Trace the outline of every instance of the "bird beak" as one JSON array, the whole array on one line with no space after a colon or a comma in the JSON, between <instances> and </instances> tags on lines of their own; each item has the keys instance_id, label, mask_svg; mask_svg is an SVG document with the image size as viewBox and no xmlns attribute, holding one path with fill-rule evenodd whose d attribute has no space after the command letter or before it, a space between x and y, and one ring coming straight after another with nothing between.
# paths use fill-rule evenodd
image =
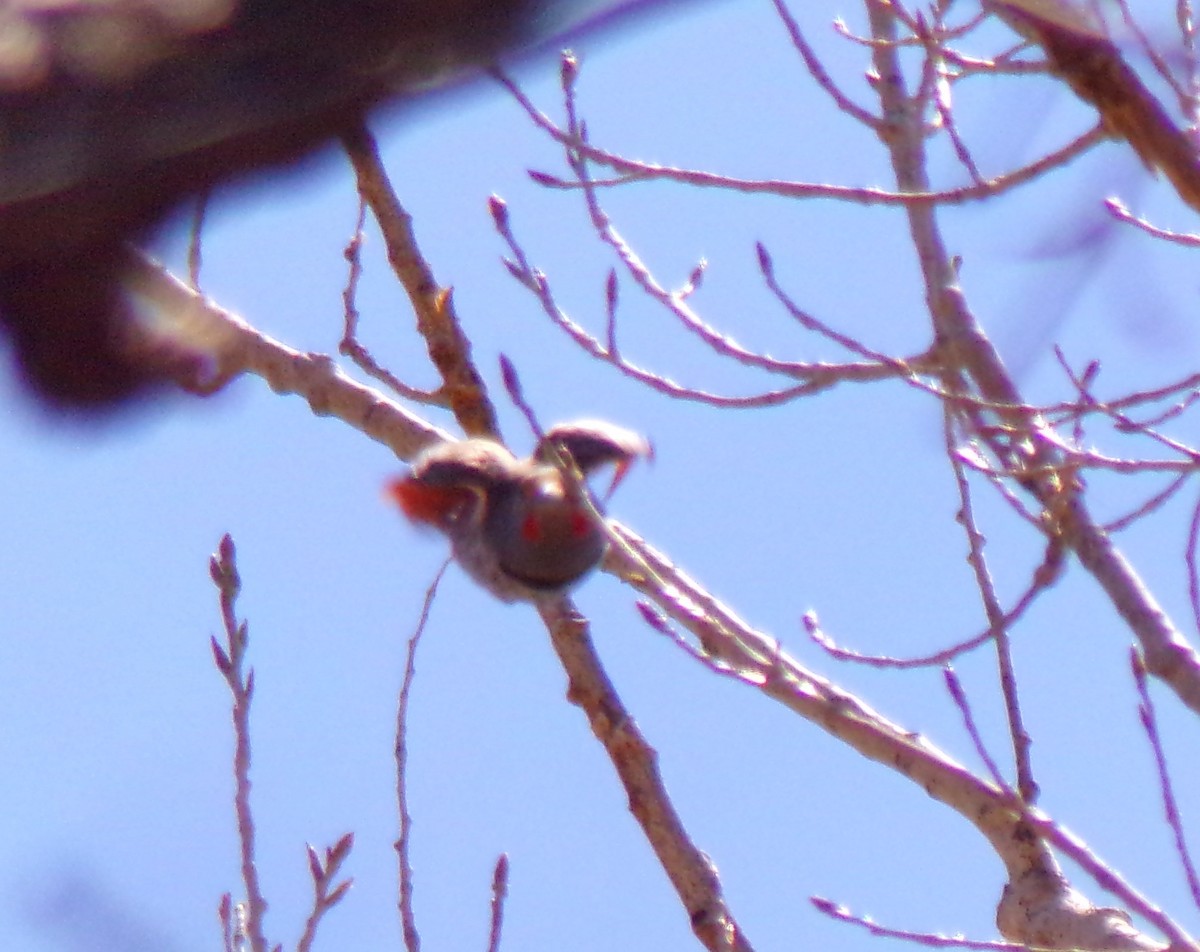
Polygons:
<instances>
[{"instance_id":1,"label":"bird beak","mask_svg":"<svg viewBox=\"0 0 1200 952\"><path fill-rule=\"evenodd\" d=\"M654 445L644 438L637 447L631 450L629 454L617 460L614 466L613 476L609 486L603 495L602 500L606 505L610 500L618 486L625 478L634 463L639 457L653 463L655 456Z\"/></svg>"}]
</instances>

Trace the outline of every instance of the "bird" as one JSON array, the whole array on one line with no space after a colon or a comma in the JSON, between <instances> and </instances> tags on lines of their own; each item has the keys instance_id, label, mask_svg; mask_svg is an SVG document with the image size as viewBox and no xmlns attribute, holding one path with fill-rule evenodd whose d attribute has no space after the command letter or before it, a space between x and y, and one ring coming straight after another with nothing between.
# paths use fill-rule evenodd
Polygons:
<instances>
[{"instance_id":1,"label":"bird","mask_svg":"<svg viewBox=\"0 0 1200 952\"><path fill-rule=\"evenodd\" d=\"M482 437L436 444L419 454L408 474L389 483L386 492L413 524L438 530L449 538L455 559L474 580L503 602L536 602L566 593L600 563L608 548L607 535L580 492L582 487L558 466L557 453L586 479L608 464L616 470L605 498L609 497L638 458L653 458L653 447L643 436L604 421L582 420L549 428L529 458L519 459L500 443Z\"/></svg>"},{"instance_id":2,"label":"bird","mask_svg":"<svg viewBox=\"0 0 1200 952\"><path fill-rule=\"evenodd\" d=\"M177 351L121 281L129 243L146 239L172 210L230 180L291 164L356 127L375 103L411 96L474 71L558 32L597 5L575 0L0 0L0 320L27 388L49 409L101 412L161 386L182 369L205 364L202 355Z\"/></svg>"}]
</instances>

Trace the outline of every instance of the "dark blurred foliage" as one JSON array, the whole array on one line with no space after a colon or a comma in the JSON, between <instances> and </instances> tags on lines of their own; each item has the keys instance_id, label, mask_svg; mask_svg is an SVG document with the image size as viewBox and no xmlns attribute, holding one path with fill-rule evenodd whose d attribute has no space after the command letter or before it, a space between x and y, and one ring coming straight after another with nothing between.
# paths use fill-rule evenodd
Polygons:
<instances>
[{"instance_id":1,"label":"dark blurred foliage","mask_svg":"<svg viewBox=\"0 0 1200 952\"><path fill-rule=\"evenodd\" d=\"M127 242L143 237L178 203L247 172L289 164L360 121L381 100L409 96L451 80L583 21L603 22L615 7L645 9L671 3L599 4L582 0L192 0L0 0L0 313L26 382L46 406L77 411L102 410L154 389L154 384L185 371L192 358L149 332L122 289L120 264Z\"/></svg>"}]
</instances>

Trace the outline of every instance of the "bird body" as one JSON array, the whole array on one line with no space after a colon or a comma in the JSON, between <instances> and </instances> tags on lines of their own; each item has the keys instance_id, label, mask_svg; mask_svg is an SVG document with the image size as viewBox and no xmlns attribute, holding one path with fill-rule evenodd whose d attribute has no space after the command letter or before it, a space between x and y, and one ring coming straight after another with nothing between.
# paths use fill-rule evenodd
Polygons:
<instances>
[{"instance_id":1,"label":"bird body","mask_svg":"<svg viewBox=\"0 0 1200 952\"><path fill-rule=\"evenodd\" d=\"M483 439L438 444L419 455L408 475L390 484L389 493L412 522L438 529L450 539L455 557L472 578L503 601L534 601L566 592L600 562L608 548L607 535L582 494L582 487L552 462L551 444L558 445L584 477L609 463L617 468L614 487L637 456L650 456L649 444L637 435L609 424L588 421L551 428L531 458L519 459L498 443Z\"/></svg>"}]
</instances>

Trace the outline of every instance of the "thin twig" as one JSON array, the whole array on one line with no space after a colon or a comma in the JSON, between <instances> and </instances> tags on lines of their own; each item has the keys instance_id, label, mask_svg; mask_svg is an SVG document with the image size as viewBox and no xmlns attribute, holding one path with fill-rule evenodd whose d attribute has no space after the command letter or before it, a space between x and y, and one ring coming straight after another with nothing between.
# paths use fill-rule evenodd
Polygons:
<instances>
[{"instance_id":1,"label":"thin twig","mask_svg":"<svg viewBox=\"0 0 1200 952\"><path fill-rule=\"evenodd\" d=\"M499 425L483 381L472 360L470 342L463 330L453 303L451 291L439 285L417 245L410 215L403 207L384 170L375 139L364 124L343 133L342 142L354 168L360 193L376 218L385 242L389 262L412 302L419 331L425 339L429 357L442 376L444 396L459 424L469 436L498 436Z\"/></svg>"},{"instance_id":2,"label":"thin twig","mask_svg":"<svg viewBox=\"0 0 1200 952\"><path fill-rule=\"evenodd\" d=\"M1185 552L1185 558L1188 574L1188 590L1194 628L1200 634L1200 566L1197 554L1200 543L1200 499L1198 499L1192 510L1188 531Z\"/></svg>"},{"instance_id":3,"label":"thin twig","mask_svg":"<svg viewBox=\"0 0 1200 952\"><path fill-rule=\"evenodd\" d=\"M218 908L218 916L222 929L223 952L235 952L234 945L233 903L231 894L227 892L222 895Z\"/></svg>"},{"instance_id":4,"label":"thin twig","mask_svg":"<svg viewBox=\"0 0 1200 952\"><path fill-rule=\"evenodd\" d=\"M1111 197L1104 201L1105 207L1114 218L1138 228L1153 237L1165 240L1190 248L1200 247L1200 235L1189 233L1182 233L1163 229L1153 225L1147 220L1133 214L1119 198Z\"/></svg>"},{"instance_id":5,"label":"thin twig","mask_svg":"<svg viewBox=\"0 0 1200 952\"><path fill-rule=\"evenodd\" d=\"M790 41L801 57L806 68L815 82L830 98L838 108L859 123L870 128L877 128L879 120L867 110L854 103L835 83L814 50L803 35L798 23L783 0L771 0L788 33Z\"/></svg>"},{"instance_id":6,"label":"thin twig","mask_svg":"<svg viewBox=\"0 0 1200 952\"><path fill-rule=\"evenodd\" d=\"M325 915L343 899L353 884L353 879L346 879L335 885L333 881L353 847L354 837L351 832L341 837L333 847L326 848L323 857L311 844L306 847L310 873L314 891L313 904L301 937L297 944L297 952L311 952L318 928Z\"/></svg>"},{"instance_id":7,"label":"thin twig","mask_svg":"<svg viewBox=\"0 0 1200 952\"><path fill-rule=\"evenodd\" d=\"M235 608L241 585L236 565L236 550L231 536L227 534L220 541L217 551L210 559L210 576L219 591L220 610L225 637L224 646L212 636L211 645L216 665L226 682L233 698L235 811L240 850L242 880L246 896L245 902L236 904L244 910L244 928L252 952L266 952L268 945L263 930L263 921L267 907L260 885L255 852L256 830L250 799L251 740L249 718L254 689L254 673L252 668L244 672L245 657L248 644L248 623L238 621Z\"/></svg>"},{"instance_id":8,"label":"thin twig","mask_svg":"<svg viewBox=\"0 0 1200 952\"><path fill-rule=\"evenodd\" d=\"M1010 796L1016 795L1000 771L984 742L970 707L969 701L957 676L952 667L946 666L943 670L943 677L947 690L959 711L962 717L964 725L972 744L995 785Z\"/></svg>"},{"instance_id":9,"label":"thin twig","mask_svg":"<svg viewBox=\"0 0 1200 952\"><path fill-rule=\"evenodd\" d=\"M1172 832L1176 851L1194 904L1200 908L1200 883L1184 832L1182 819L1171 781L1166 756L1159 731L1155 709L1147 681L1145 665L1139 651L1135 647L1131 651L1131 667L1139 700L1138 711L1140 720L1151 746L1155 761L1166 820Z\"/></svg>"},{"instance_id":10,"label":"thin twig","mask_svg":"<svg viewBox=\"0 0 1200 952\"><path fill-rule=\"evenodd\" d=\"M367 200L360 194L355 228L342 253L348 265L347 281L342 293L343 305L343 334L339 344L339 352L348 357L363 371L386 386L401 397L430 405L446 405L446 401L440 392L422 390L406 384L379 363L359 338L358 331L360 316L357 306L357 291L363 272L361 254L365 239L365 226L367 207Z\"/></svg>"},{"instance_id":11,"label":"thin twig","mask_svg":"<svg viewBox=\"0 0 1200 952\"><path fill-rule=\"evenodd\" d=\"M1107 138L1103 125L1098 125L1026 166L994 176L983 183L942 190L923 188L907 192L871 187L844 186L773 179L746 179L709 172L629 159L574 138L535 106L506 74L496 69L492 74L513 96L532 121L562 146L573 150L589 161L613 170L623 177L612 181L592 180L593 187L665 180L689 186L798 199L838 199L857 204L911 206L965 203L989 198L1025 184L1070 162ZM560 188L582 188L580 184L537 173L533 177L543 185Z\"/></svg>"},{"instance_id":12,"label":"thin twig","mask_svg":"<svg viewBox=\"0 0 1200 952\"><path fill-rule=\"evenodd\" d=\"M948 409L944 417L944 441L959 497L959 508L956 518L966 533L968 549L967 560L974 574L976 587L981 597L996 653L999 683L1007 717L1017 779L1017 789L1024 802L1031 804L1037 801L1038 787L1033 775L1030 753L1032 741L1024 724L1018 695L1016 675L1005 617L984 552L985 539L976 522L970 485L959 455L955 451L953 422ZM965 708L965 696L961 704Z\"/></svg>"},{"instance_id":13,"label":"thin twig","mask_svg":"<svg viewBox=\"0 0 1200 952\"><path fill-rule=\"evenodd\" d=\"M489 935L487 952L499 952L503 921L504 908L508 890L509 862L507 854L502 853L498 858L494 869L491 890L491 909Z\"/></svg>"},{"instance_id":14,"label":"thin twig","mask_svg":"<svg viewBox=\"0 0 1200 952\"><path fill-rule=\"evenodd\" d=\"M741 408L774 406L827 389L841 382L861 382L895 376L896 370L866 363L833 364L820 362L799 363L779 361L761 356L764 369L800 378L806 381L797 385L742 397L717 394L680 384L664 376L645 369L617 353L607 344L585 330L559 308L548 280L544 274L533 266L513 231L506 203L495 195L491 201L492 216L498 232L505 241L512 255L505 263L513 277L534 294L547 316L590 355L610 364L623 374L666 396L727 408ZM606 310L608 306L611 282L606 282Z\"/></svg>"},{"instance_id":15,"label":"thin twig","mask_svg":"<svg viewBox=\"0 0 1200 952\"><path fill-rule=\"evenodd\" d=\"M873 936L884 938L894 938L912 942L922 946L938 949L967 949L976 952L1042 952L1037 946L999 941L970 940L960 936L946 936L885 927L866 917L853 914L843 905L819 896L812 896L809 900L818 911L838 921L858 926L865 929Z\"/></svg>"},{"instance_id":16,"label":"thin twig","mask_svg":"<svg viewBox=\"0 0 1200 952\"><path fill-rule=\"evenodd\" d=\"M994 632L990 625L974 636L927 655L904 658L861 653L841 646L823 629L815 612L809 611L802 616L802 624L811 640L834 659L859 663L875 668L912 669L926 667L941 667L991 641ZM1056 582L1062 574L1064 563L1062 547L1052 540L1047 545L1044 559L1035 570L1030 583L1011 609L1003 614L1002 625L1009 629L1019 621L1041 593Z\"/></svg>"},{"instance_id":17,"label":"thin twig","mask_svg":"<svg viewBox=\"0 0 1200 952\"><path fill-rule=\"evenodd\" d=\"M397 901L406 952L419 952L420 942L413 905L413 872L410 855L412 819L408 809L407 760L408 707L415 674L415 660L417 648L427 625L434 599L441 580L452 560L448 557L438 570L426 591L416 626L408 641L404 674L397 701L396 726L394 753L396 765L396 793L399 822L399 833L394 845L399 865Z\"/></svg>"}]
</instances>

